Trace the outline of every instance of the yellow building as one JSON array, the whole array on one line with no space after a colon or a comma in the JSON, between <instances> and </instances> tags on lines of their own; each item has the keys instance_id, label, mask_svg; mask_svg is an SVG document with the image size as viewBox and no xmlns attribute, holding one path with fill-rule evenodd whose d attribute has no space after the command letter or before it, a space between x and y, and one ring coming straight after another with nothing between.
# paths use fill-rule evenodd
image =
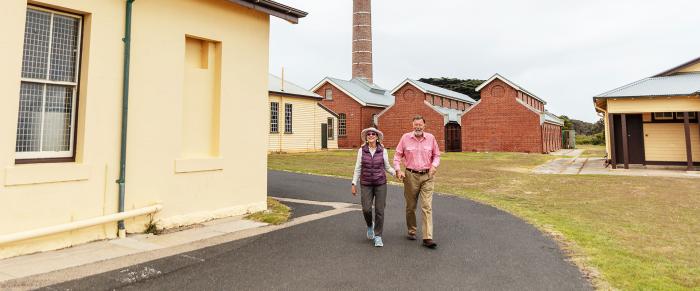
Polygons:
<instances>
[{"instance_id":1,"label":"yellow building","mask_svg":"<svg viewBox=\"0 0 700 291\"><path fill-rule=\"evenodd\" d=\"M337 124L338 115L320 103L323 97L313 92L306 90L299 86L270 74L269 85L269 99L270 105L268 147L268 152L304 152L338 148L337 135Z\"/></svg>"},{"instance_id":2,"label":"yellow building","mask_svg":"<svg viewBox=\"0 0 700 291\"><path fill-rule=\"evenodd\" d=\"M621 164L627 169L630 164L653 165L682 165L692 170L700 166L700 104L700 57L655 75L593 97L596 111L603 114L605 123L606 146L609 160L614 168Z\"/></svg>"},{"instance_id":3,"label":"yellow building","mask_svg":"<svg viewBox=\"0 0 700 291\"><path fill-rule=\"evenodd\" d=\"M4 32L0 47L0 93L3 103L0 107L0 258L63 247L144 230L151 219L161 227L172 227L266 208L266 159L265 128L267 121L268 54L270 14L295 23L305 12L268 0L141 0L32 0L25 1L4 1L0 26Z\"/></svg>"}]
</instances>

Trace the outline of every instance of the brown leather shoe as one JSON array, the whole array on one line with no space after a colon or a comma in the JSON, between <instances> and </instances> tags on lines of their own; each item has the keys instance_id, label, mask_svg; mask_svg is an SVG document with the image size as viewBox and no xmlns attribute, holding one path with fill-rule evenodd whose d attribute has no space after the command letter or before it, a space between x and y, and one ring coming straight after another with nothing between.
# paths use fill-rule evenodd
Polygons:
<instances>
[{"instance_id":1,"label":"brown leather shoe","mask_svg":"<svg viewBox=\"0 0 700 291\"><path fill-rule=\"evenodd\" d=\"M423 242L423 246L424 246L431 249L435 249L437 248L437 244L431 239L424 239Z\"/></svg>"},{"instance_id":2,"label":"brown leather shoe","mask_svg":"<svg viewBox=\"0 0 700 291\"><path fill-rule=\"evenodd\" d=\"M415 233L408 233L407 238L409 240L416 240L417 238Z\"/></svg>"}]
</instances>

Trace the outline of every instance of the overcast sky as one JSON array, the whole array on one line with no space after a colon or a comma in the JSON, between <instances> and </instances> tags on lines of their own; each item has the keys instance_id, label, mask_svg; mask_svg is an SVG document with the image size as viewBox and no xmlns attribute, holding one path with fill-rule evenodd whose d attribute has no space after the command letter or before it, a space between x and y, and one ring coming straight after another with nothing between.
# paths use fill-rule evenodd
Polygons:
<instances>
[{"instance_id":1,"label":"overcast sky","mask_svg":"<svg viewBox=\"0 0 700 291\"><path fill-rule=\"evenodd\" d=\"M374 83L391 90L406 78L439 77L486 79L497 72L547 101L546 108L554 113L588 121L597 119L592 103L592 96L652 75L700 56L700 0L631 1L601 0L587 1L537 0L527 1L505 0L477 1L438 0L430 1L404 0L373 0L372 5ZM351 76L352 0L277 0L310 13L297 26L273 17L270 38L270 72L280 76L281 66L285 66L285 79L310 89L327 75L348 80Z\"/></svg>"}]
</instances>

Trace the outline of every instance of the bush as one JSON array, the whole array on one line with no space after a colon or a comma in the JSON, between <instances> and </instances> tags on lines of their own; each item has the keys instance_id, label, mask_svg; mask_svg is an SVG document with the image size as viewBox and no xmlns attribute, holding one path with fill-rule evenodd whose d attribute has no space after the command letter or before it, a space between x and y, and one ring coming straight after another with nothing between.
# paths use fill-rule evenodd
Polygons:
<instances>
[{"instance_id":1,"label":"bush","mask_svg":"<svg viewBox=\"0 0 700 291\"><path fill-rule=\"evenodd\" d=\"M605 143L605 137L604 133L597 133L593 135L577 135L576 138L576 144L581 144L600 145L604 145Z\"/></svg>"}]
</instances>

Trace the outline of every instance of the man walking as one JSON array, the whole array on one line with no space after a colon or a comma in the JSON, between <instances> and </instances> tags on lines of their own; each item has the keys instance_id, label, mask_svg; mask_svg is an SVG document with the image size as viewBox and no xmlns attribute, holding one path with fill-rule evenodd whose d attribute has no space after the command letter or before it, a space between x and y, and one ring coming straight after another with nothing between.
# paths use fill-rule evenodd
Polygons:
<instances>
[{"instance_id":1,"label":"man walking","mask_svg":"<svg viewBox=\"0 0 700 291\"><path fill-rule=\"evenodd\" d=\"M432 134L424 132L426 122L422 116L418 115L413 118L412 124L414 130L403 135L398 143L393 161L397 176L404 184L404 193L406 204L406 220L408 231L407 239L416 240L417 223L415 213L418 199L420 198L422 215L422 223L423 245L434 250L437 246L433 238L432 207L432 198L434 187L433 179L440 162L440 151L436 139ZM406 172L401 171L402 158L405 162Z\"/></svg>"}]
</instances>

